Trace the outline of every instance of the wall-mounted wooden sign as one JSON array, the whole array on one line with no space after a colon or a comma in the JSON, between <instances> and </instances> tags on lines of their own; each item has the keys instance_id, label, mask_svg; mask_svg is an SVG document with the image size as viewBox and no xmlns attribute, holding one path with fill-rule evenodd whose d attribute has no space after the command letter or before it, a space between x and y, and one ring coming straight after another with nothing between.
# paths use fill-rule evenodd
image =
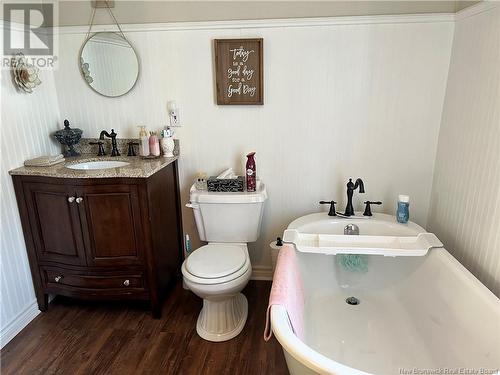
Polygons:
<instances>
[{"instance_id":1,"label":"wall-mounted wooden sign","mask_svg":"<svg viewBox=\"0 0 500 375\"><path fill-rule=\"evenodd\" d=\"M215 51L216 91L218 105L263 105L263 39L215 39Z\"/></svg>"}]
</instances>

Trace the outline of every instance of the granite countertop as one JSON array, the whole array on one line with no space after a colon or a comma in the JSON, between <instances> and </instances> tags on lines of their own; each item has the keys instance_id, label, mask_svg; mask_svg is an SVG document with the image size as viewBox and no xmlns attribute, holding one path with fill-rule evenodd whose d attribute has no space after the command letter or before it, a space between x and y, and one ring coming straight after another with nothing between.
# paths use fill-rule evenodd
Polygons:
<instances>
[{"instance_id":1,"label":"granite countertop","mask_svg":"<svg viewBox=\"0 0 500 375\"><path fill-rule=\"evenodd\" d=\"M139 156L121 156L117 157L103 156L99 157L94 154L82 154L81 156L66 158L65 162L55 165L47 167L22 167L9 171L9 175L39 176L61 178L147 178L178 159L178 156L170 157L161 157L153 159L146 159ZM87 170L79 170L67 168L68 165L91 161L106 161L104 160L120 161L124 161L131 164L125 166L105 169Z\"/></svg>"}]
</instances>

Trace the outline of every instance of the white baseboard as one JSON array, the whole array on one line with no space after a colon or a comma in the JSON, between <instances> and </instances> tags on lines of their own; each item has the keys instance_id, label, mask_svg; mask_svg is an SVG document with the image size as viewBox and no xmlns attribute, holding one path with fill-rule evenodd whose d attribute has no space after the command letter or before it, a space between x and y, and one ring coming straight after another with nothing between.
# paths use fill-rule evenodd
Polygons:
<instances>
[{"instance_id":1,"label":"white baseboard","mask_svg":"<svg viewBox=\"0 0 500 375\"><path fill-rule=\"evenodd\" d=\"M252 266L252 271L251 280L262 280L271 281L273 277L273 272L272 267L268 266Z\"/></svg>"},{"instance_id":2,"label":"white baseboard","mask_svg":"<svg viewBox=\"0 0 500 375\"><path fill-rule=\"evenodd\" d=\"M4 347L7 343L11 340L24 328L40 313L36 299L35 300L31 303L4 327L1 328L0 333L0 348Z\"/></svg>"}]
</instances>

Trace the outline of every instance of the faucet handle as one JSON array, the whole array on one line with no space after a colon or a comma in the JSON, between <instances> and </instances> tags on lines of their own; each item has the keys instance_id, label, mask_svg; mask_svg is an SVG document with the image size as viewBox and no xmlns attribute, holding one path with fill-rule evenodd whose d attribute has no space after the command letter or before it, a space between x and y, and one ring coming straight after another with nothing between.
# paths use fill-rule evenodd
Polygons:
<instances>
[{"instance_id":1,"label":"faucet handle","mask_svg":"<svg viewBox=\"0 0 500 375\"><path fill-rule=\"evenodd\" d=\"M89 145L98 145L98 156L104 156L106 155L104 149L103 142L101 141L97 141L99 142L89 142Z\"/></svg>"},{"instance_id":2,"label":"faucet handle","mask_svg":"<svg viewBox=\"0 0 500 375\"><path fill-rule=\"evenodd\" d=\"M134 141L126 143L128 144L128 149L127 156L136 156L134 146L136 146L140 144L137 142L132 142Z\"/></svg>"},{"instance_id":3,"label":"faucet handle","mask_svg":"<svg viewBox=\"0 0 500 375\"><path fill-rule=\"evenodd\" d=\"M363 214L363 216L372 216L371 207L372 204L376 205L380 205L383 203L380 201L366 201L363 203L367 206L365 206L365 210Z\"/></svg>"},{"instance_id":4,"label":"faucet handle","mask_svg":"<svg viewBox=\"0 0 500 375\"><path fill-rule=\"evenodd\" d=\"M328 214L330 216L337 216L336 214L335 205L337 202L333 201L320 201L319 204L330 204L330 208Z\"/></svg>"}]
</instances>

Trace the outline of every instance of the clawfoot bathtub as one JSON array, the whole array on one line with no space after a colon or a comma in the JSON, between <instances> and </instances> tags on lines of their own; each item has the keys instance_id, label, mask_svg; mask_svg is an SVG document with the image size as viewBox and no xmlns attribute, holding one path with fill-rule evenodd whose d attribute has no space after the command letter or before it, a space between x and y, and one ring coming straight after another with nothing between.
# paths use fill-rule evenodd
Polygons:
<instances>
[{"instance_id":1,"label":"clawfoot bathtub","mask_svg":"<svg viewBox=\"0 0 500 375\"><path fill-rule=\"evenodd\" d=\"M433 248L424 256L406 256L388 257L380 255L364 255L359 269L346 267L341 255L329 255L297 252L305 292L304 321L305 338L301 340L292 332L284 306L274 305L271 309L271 321L274 334L282 346L291 375L325 374L497 374L500 366L500 301L444 248ZM306 233L341 234L346 223L354 223L360 227L360 235L413 236L426 230L413 223L403 225L396 223L393 216L377 214L371 219L346 219L329 217L325 214L314 214L297 219L288 227Z\"/></svg>"}]
</instances>

